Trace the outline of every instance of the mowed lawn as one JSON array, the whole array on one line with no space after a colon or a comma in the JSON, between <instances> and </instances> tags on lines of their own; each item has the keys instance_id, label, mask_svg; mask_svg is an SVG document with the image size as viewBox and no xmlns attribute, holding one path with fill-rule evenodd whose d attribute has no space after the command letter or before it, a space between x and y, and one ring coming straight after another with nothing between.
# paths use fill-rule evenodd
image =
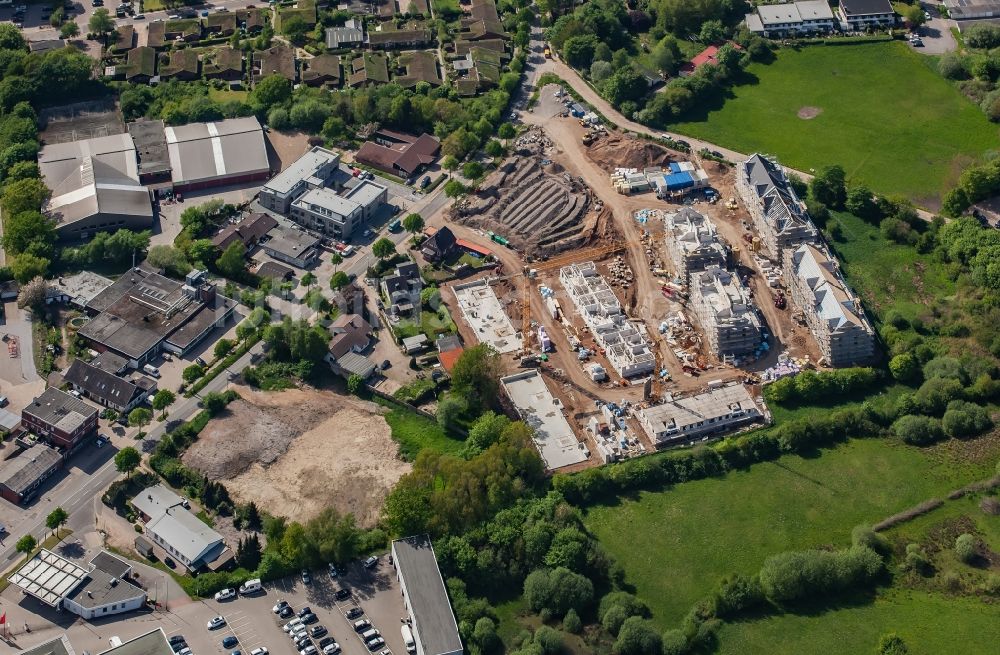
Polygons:
<instances>
[{"instance_id":1,"label":"mowed lawn","mask_svg":"<svg viewBox=\"0 0 1000 655\"><path fill-rule=\"evenodd\" d=\"M965 655L996 655L1000 642L996 631L1000 623L1000 605L986 603L976 599L947 597L915 591L892 591L868 604L835 609L819 614L774 616L747 622L724 625L719 634L718 655L733 655L749 653L767 653L777 655L820 655L873 653L880 636L889 632L896 632L905 640L911 655L938 655L946 653L961 653Z\"/></svg>"},{"instance_id":2,"label":"mowed lawn","mask_svg":"<svg viewBox=\"0 0 1000 655\"><path fill-rule=\"evenodd\" d=\"M747 71L753 82L736 86L722 105L700 110L687 122L672 125L671 129L749 154L757 151L777 155L785 165L804 171L833 164L843 165L850 179L864 182L877 192L906 195L925 206L939 208L939 198L954 181L962 168L988 150L1000 148L1000 130L981 112L904 43L892 42L837 46L807 46L797 50L783 47L771 64L752 64ZM803 108L817 108L821 113L807 121L797 116Z\"/></svg>"},{"instance_id":3,"label":"mowed lawn","mask_svg":"<svg viewBox=\"0 0 1000 655\"><path fill-rule=\"evenodd\" d=\"M937 497L972 480L986 477L993 465L960 465L944 454L894 444L884 439L853 440L814 458L789 456L722 477L681 484L662 492L640 494L638 498L587 510L586 525L624 568L627 581L649 605L660 628L677 627L694 602L708 594L721 577L729 573L755 573L767 556L783 551L828 545L839 547L849 545L851 527L864 522L874 522L932 497Z\"/></svg>"}]
</instances>

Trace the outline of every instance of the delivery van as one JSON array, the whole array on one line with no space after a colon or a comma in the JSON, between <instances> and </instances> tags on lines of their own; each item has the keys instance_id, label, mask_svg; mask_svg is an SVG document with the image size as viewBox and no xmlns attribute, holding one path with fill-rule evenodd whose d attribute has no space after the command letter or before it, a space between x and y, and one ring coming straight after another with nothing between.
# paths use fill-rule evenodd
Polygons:
<instances>
[{"instance_id":1,"label":"delivery van","mask_svg":"<svg viewBox=\"0 0 1000 655\"><path fill-rule=\"evenodd\" d=\"M401 624L401 633L404 644L408 653L415 653L416 649L415 643L412 632L408 624Z\"/></svg>"},{"instance_id":2,"label":"delivery van","mask_svg":"<svg viewBox=\"0 0 1000 655\"><path fill-rule=\"evenodd\" d=\"M261 580L259 579L252 579L245 582L239 589L239 593L242 595L249 595L258 592L262 589Z\"/></svg>"}]
</instances>

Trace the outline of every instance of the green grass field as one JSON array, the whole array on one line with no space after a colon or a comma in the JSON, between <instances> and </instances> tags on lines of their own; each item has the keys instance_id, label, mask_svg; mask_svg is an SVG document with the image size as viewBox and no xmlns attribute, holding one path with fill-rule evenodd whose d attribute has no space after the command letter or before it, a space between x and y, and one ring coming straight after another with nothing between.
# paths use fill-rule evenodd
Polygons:
<instances>
[{"instance_id":1,"label":"green grass field","mask_svg":"<svg viewBox=\"0 0 1000 655\"><path fill-rule=\"evenodd\" d=\"M867 604L836 609L821 614L776 616L743 623L727 624L720 630L718 655L733 655L751 653L767 653L775 655L828 655L873 653L880 635L895 631L906 641L910 655L937 655L945 653L962 653L966 655L991 655L997 652L997 626L1000 622L1000 606L972 599L947 597L919 592L892 591Z\"/></svg>"},{"instance_id":2,"label":"green grass field","mask_svg":"<svg viewBox=\"0 0 1000 655\"><path fill-rule=\"evenodd\" d=\"M662 628L676 627L693 603L706 595L723 575L730 573L755 573L767 556L786 550L833 545L849 545L851 527L864 522L874 522L931 497L938 496L990 473L995 456L980 464L961 463L942 449L924 451L874 439L851 441L814 458L789 456L720 478L684 483L664 492L642 493L635 499L588 510L585 523L626 572L626 580L651 607L656 624Z\"/></svg>"},{"instance_id":3,"label":"green grass field","mask_svg":"<svg viewBox=\"0 0 1000 655\"><path fill-rule=\"evenodd\" d=\"M464 440L450 437L437 423L418 413L376 397L374 400L390 410L385 416L393 437L400 445L400 457L411 462L421 450L427 449L446 454L458 454L464 446Z\"/></svg>"},{"instance_id":4,"label":"green grass field","mask_svg":"<svg viewBox=\"0 0 1000 655\"><path fill-rule=\"evenodd\" d=\"M903 42L836 46L806 46L799 50L783 48L771 64L752 64L747 70L748 82L734 87L725 102L697 108L689 120L671 126L673 130L748 153L758 151L777 155L784 164L803 171L837 163L844 167L850 179L864 182L877 192L905 195L932 209L939 208L939 198L963 167L989 150L1000 148L1000 129ZM822 111L809 121L798 117L798 111L809 106Z\"/></svg>"},{"instance_id":5,"label":"green grass field","mask_svg":"<svg viewBox=\"0 0 1000 655\"><path fill-rule=\"evenodd\" d=\"M945 266L933 255L921 255L912 247L895 244L883 238L877 228L850 214L836 213L836 217L843 229L844 240L833 244L849 282L862 297L869 309L880 315L891 307L908 319L928 313L935 299L947 299L955 293L955 284L949 277Z\"/></svg>"}]
</instances>

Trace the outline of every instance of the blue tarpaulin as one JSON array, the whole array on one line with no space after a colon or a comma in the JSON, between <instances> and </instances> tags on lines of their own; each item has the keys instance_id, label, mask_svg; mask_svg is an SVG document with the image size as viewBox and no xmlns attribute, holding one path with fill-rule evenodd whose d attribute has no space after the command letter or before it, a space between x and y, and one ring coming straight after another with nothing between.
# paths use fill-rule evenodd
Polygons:
<instances>
[{"instance_id":1,"label":"blue tarpaulin","mask_svg":"<svg viewBox=\"0 0 1000 655\"><path fill-rule=\"evenodd\" d=\"M685 171L663 176L669 192L670 191L677 191L693 187L695 183L693 177L690 172Z\"/></svg>"}]
</instances>

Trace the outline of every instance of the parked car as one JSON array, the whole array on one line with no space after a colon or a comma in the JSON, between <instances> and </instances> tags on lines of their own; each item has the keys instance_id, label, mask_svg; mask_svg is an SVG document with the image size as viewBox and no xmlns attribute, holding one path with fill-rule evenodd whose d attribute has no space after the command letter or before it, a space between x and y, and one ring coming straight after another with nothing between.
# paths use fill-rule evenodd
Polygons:
<instances>
[{"instance_id":1,"label":"parked car","mask_svg":"<svg viewBox=\"0 0 1000 655\"><path fill-rule=\"evenodd\" d=\"M376 637L366 643L368 650L373 652L385 645L385 640L381 637Z\"/></svg>"},{"instance_id":2,"label":"parked car","mask_svg":"<svg viewBox=\"0 0 1000 655\"><path fill-rule=\"evenodd\" d=\"M363 564L366 569L371 569L375 567L378 563L378 557L374 556L371 556L365 560Z\"/></svg>"},{"instance_id":3,"label":"parked car","mask_svg":"<svg viewBox=\"0 0 1000 655\"><path fill-rule=\"evenodd\" d=\"M134 15L134 20L145 20L145 15L141 13Z\"/></svg>"},{"instance_id":4,"label":"parked car","mask_svg":"<svg viewBox=\"0 0 1000 655\"><path fill-rule=\"evenodd\" d=\"M287 633L293 632L296 627L304 624L300 618L295 618L290 621L283 626L283 631Z\"/></svg>"},{"instance_id":5,"label":"parked car","mask_svg":"<svg viewBox=\"0 0 1000 655\"><path fill-rule=\"evenodd\" d=\"M420 188L423 189L429 186L431 182L431 181L430 177L425 175L420 181Z\"/></svg>"},{"instance_id":6,"label":"parked car","mask_svg":"<svg viewBox=\"0 0 1000 655\"><path fill-rule=\"evenodd\" d=\"M214 599L217 601L225 601L230 600L237 597L236 590L231 588L221 590L214 595Z\"/></svg>"},{"instance_id":7,"label":"parked car","mask_svg":"<svg viewBox=\"0 0 1000 655\"><path fill-rule=\"evenodd\" d=\"M175 635L168 638L168 644L173 645L180 643L185 643L185 638L181 635Z\"/></svg>"},{"instance_id":8,"label":"parked car","mask_svg":"<svg viewBox=\"0 0 1000 655\"><path fill-rule=\"evenodd\" d=\"M311 576L308 570L304 569L301 572L301 579L304 584L311 584Z\"/></svg>"},{"instance_id":9,"label":"parked car","mask_svg":"<svg viewBox=\"0 0 1000 655\"><path fill-rule=\"evenodd\" d=\"M349 609L346 613L346 619L352 620L357 618L363 615L364 611L361 607L356 606Z\"/></svg>"},{"instance_id":10,"label":"parked car","mask_svg":"<svg viewBox=\"0 0 1000 655\"><path fill-rule=\"evenodd\" d=\"M332 636L326 636L318 641L318 646L322 649L331 644L336 643Z\"/></svg>"},{"instance_id":11,"label":"parked car","mask_svg":"<svg viewBox=\"0 0 1000 655\"><path fill-rule=\"evenodd\" d=\"M107 442L107 439L103 436L98 436L95 442L96 447L99 448L103 447Z\"/></svg>"},{"instance_id":12,"label":"parked car","mask_svg":"<svg viewBox=\"0 0 1000 655\"><path fill-rule=\"evenodd\" d=\"M329 575L332 579L338 577L339 573L338 569L334 563L328 563L328 569Z\"/></svg>"},{"instance_id":13,"label":"parked car","mask_svg":"<svg viewBox=\"0 0 1000 655\"><path fill-rule=\"evenodd\" d=\"M227 635L222 641L222 647L227 649L235 647L239 643L237 638L233 635Z\"/></svg>"},{"instance_id":14,"label":"parked car","mask_svg":"<svg viewBox=\"0 0 1000 655\"><path fill-rule=\"evenodd\" d=\"M283 599L279 599L272 609L272 612L276 614L280 613L283 609L289 606L288 602Z\"/></svg>"},{"instance_id":15,"label":"parked car","mask_svg":"<svg viewBox=\"0 0 1000 655\"><path fill-rule=\"evenodd\" d=\"M309 644L304 648L299 651L299 655L315 655L317 652L316 646Z\"/></svg>"},{"instance_id":16,"label":"parked car","mask_svg":"<svg viewBox=\"0 0 1000 655\"><path fill-rule=\"evenodd\" d=\"M207 622L207 626L208 630L214 630L219 628L225 625L226 621L224 617L220 615L213 618Z\"/></svg>"},{"instance_id":17,"label":"parked car","mask_svg":"<svg viewBox=\"0 0 1000 655\"><path fill-rule=\"evenodd\" d=\"M317 638L322 637L328 634L328 630L325 626L321 625L316 625L310 629L309 633L312 638Z\"/></svg>"},{"instance_id":18,"label":"parked car","mask_svg":"<svg viewBox=\"0 0 1000 655\"><path fill-rule=\"evenodd\" d=\"M187 648L187 644L183 640L173 644L171 644L171 650L175 653L179 654L180 653Z\"/></svg>"},{"instance_id":19,"label":"parked car","mask_svg":"<svg viewBox=\"0 0 1000 655\"><path fill-rule=\"evenodd\" d=\"M269 655L269 650L265 647L258 647L250 651L249 655Z\"/></svg>"},{"instance_id":20,"label":"parked car","mask_svg":"<svg viewBox=\"0 0 1000 655\"><path fill-rule=\"evenodd\" d=\"M303 606L297 613L297 617L301 619L306 615L312 613L311 607L307 606Z\"/></svg>"},{"instance_id":21,"label":"parked car","mask_svg":"<svg viewBox=\"0 0 1000 655\"><path fill-rule=\"evenodd\" d=\"M323 651L322 651L324 655L335 655L340 652L341 648L340 645L334 642L323 647Z\"/></svg>"},{"instance_id":22,"label":"parked car","mask_svg":"<svg viewBox=\"0 0 1000 655\"><path fill-rule=\"evenodd\" d=\"M305 624L311 624L317 622L318 618L316 614L310 612L301 618Z\"/></svg>"},{"instance_id":23,"label":"parked car","mask_svg":"<svg viewBox=\"0 0 1000 655\"><path fill-rule=\"evenodd\" d=\"M279 611L278 616L283 619L288 619L294 615L294 611L292 607L286 606Z\"/></svg>"},{"instance_id":24,"label":"parked car","mask_svg":"<svg viewBox=\"0 0 1000 655\"><path fill-rule=\"evenodd\" d=\"M367 619L360 619L353 624L353 627L356 632L360 633L365 631L371 627L371 622Z\"/></svg>"},{"instance_id":25,"label":"parked car","mask_svg":"<svg viewBox=\"0 0 1000 655\"><path fill-rule=\"evenodd\" d=\"M350 589L345 587L346 588L341 588L336 591L335 595L335 599L341 601L348 599L351 595Z\"/></svg>"}]
</instances>

